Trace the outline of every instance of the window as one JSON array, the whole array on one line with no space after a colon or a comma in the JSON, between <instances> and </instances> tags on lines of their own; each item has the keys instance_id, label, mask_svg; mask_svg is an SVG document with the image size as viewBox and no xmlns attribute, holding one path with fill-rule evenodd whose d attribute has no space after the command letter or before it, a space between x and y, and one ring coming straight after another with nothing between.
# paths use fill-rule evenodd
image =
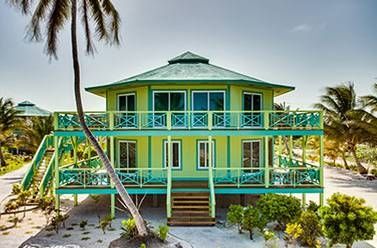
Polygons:
<instances>
[{"instance_id":1,"label":"window","mask_svg":"<svg viewBox=\"0 0 377 248\"><path fill-rule=\"evenodd\" d=\"M192 96L193 102L192 107L193 105L192 109L198 111L223 111L225 108L225 92L223 91L193 91Z\"/></svg>"},{"instance_id":2,"label":"window","mask_svg":"<svg viewBox=\"0 0 377 248\"><path fill-rule=\"evenodd\" d=\"M118 146L119 144L119 150L118 148L119 153L118 158L118 163L120 168L136 168L136 141L119 141Z\"/></svg>"},{"instance_id":3,"label":"window","mask_svg":"<svg viewBox=\"0 0 377 248\"><path fill-rule=\"evenodd\" d=\"M258 111L262 110L262 96L261 94L251 93L245 92L243 95L243 106L245 111Z\"/></svg>"},{"instance_id":4,"label":"window","mask_svg":"<svg viewBox=\"0 0 377 248\"><path fill-rule=\"evenodd\" d=\"M181 142L179 141L171 141L172 147L172 169L180 169L181 167ZM168 141L164 141L164 167L166 168L168 165L168 155L167 157L168 151Z\"/></svg>"},{"instance_id":5,"label":"window","mask_svg":"<svg viewBox=\"0 0 377 248\"><path fill-rule=\"evenodd\" d=\"M207 169L209 164L209 142L207 141L199 141L198 144L198 155L197 153L198 167L200 169ZM212 141L212 164L214 165L215 152L214 145L214 141Z\"/></svg>"},{"instance_id":6,"label":"window","mask_svg":"<svg viewBox=\"0 0 377 248\"><path fill-rule=\"evenodd\" d=\"M154 91L153 94L153 107L154 111L184 111L186 107L185 104L185 92L177 91Z\"/></svg>"},{"instance_id":7,"label":"window","mask_svg":"<svg viewBox=\"0 0 377 248\"><path fill-rule=\"evenodd\" d=\"M242 166L247 168L250 167L260 167L260 145L262 143L258 140L254 140L250 141L244 141L242 145L243 145L242 149L243 153L243 162Z\"/></svg>"},{"instance_id":8,"label":"window","mask_svg":"<svg viewBox=\"0 0 377 248\"><path fill-rule=\"evenodd\" d=\"M117 107L118 111L135 111L135 94L133 93L127 93L129 94L124 94L118 95L118 100Z\"/></svg>"}]
</instances>

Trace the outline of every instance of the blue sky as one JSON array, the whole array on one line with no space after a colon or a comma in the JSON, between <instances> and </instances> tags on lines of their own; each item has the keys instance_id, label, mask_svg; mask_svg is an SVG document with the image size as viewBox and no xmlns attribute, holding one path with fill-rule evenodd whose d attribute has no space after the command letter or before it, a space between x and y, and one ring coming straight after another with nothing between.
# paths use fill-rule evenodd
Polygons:
<instances>
[{"instance_id":1,"label":"blue sky","mask_svg":"<svg viewBox=\"0 0 377 248\"><path fill-rule=\"evenodd\" d=\"M121 35L123 44L119 47L111 47L100 44L96 45L98 53L93 57L84 56L81 43L82 80L85 87L115 81L163 65L171 58L188 50L210 58L210 62L266 81L294 85L297 90L275 100L285 101L294 108L309 109L316 102L326 86L348 81L354 81L359 94L366 94L370 92L372 83L377 82L377 0L334 0L318 1L268 0L262 1L240 0L231 1L213 0L192 0L188 1L168 0L114 0L122 19ZM24 39L26 26L29 19L8 6L2 1L0 5L0 96L12 97L15 101L29 100L44 108L51 110L74 110L72 72L68 26L61 34L59 45L59 60L50 61L44 53L44 43L30 43ZM84 102L87 110L104 110L104 100L85 92Z\"/></svg>"}]
</instances>

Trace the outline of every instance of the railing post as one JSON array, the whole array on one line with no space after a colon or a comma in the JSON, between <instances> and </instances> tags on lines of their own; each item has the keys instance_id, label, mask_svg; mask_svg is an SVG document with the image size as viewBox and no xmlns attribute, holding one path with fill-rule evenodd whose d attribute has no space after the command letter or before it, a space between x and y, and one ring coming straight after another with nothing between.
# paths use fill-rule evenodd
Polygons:
<instances>
[{"instance_id":1,"label":"railing post","mask_svg":"<svg viewBox=\"0 0 377 248\"><path fill-rule=\"evenodd\" d=\"M59 124L58 120L59 114L58 112L54 112L53 117L54 115L53 122L54 130L58 130Z\"/></svg>"},{"instance_id":2,"label":"railing post","mask_svg":"<svg viewBox=\"0 0 377 248\"><path fill-rule=\"evenodd\" d=\"M108 113L110 114L108 115L109 121L109 129L112 130L114 129L114 125L115 121L114 116L115 116L113 111L109 111Z\"/></svg>"},{"instance_id":3,"label":"railing post","mask_svg":"<svg viewBox=\"0 0 377 248\"><path fill-rule=\"evenodd\" d=\"M265 187L268 188L269 188L269 182L270 178L269 171L269 153L268 136L264 136L264 160L265 178Z\"/></svg>"},{"instance_id":4,"label":"railing post","mask_svg":"<svg viewBox=\"0 0 377 248\"><path fill-rule=\"evenodd\" d=\"M60 207L60 199L58 193L57 195L57 191L59 187L59 156L55 156L54 159L54 171L55 177L54 186L55 204L55 209L59 211ZM55 154L59 155L59 144L58 146L59 141L59 137L58 136L54 136L54 148Z\"/></svg>"},{"instance_id":5,"label":"railing post","mask_svg":"<svg viewBox=\"0 0 377 248\"><path fill-rule=\"evenodd\" d=\"M321 135L320 138L320 155L319 153L320 159L319 158L320 163L320 186L323 190L324 182L324 148L324 144L323 135ZM323 206L324 202L324 198L323 193L320 193L320 205Z\"/></svg>"},{"instance_id":6,"label":"railing post","mask_svg":"<svg viewBox=\"0 0 377 248\"><path fill-rule=\"evenodd\" d=\"M264 127L266 130L269 129L269 113L271 112L265 111L263 113L264 118L263 119Z\"/></svg>"},{"instance_id":7,"label":"railing post","mask_svg":"<svg viewBox=\"0 0 377 248\"><path fill-rule=\"evenodd\" d=\"M211 111L208 112L208 118L207 116L208 120L208 130L212 130L213 124L213 112Z\"/></svg>"},{"instance_id":8,"label":"railing post","mask_svg":"<svg viewBox=\"0 0 377 248\"><path fill-rule=\"evenodd\" d=\"M166 113L167 117L167 129L170 130L171 130L172 126L172 114L170 111Z\"/></svg>"},{"instance_id":9,"label":"railing post","mask_svg":"<svg viewBox=\"0 0 377 248\"><path fill-rule=\"evenodd\" d=\"M320 120L319 118L320 124L319 122L320 126L320 129L324 129L324 122L323 118L324 120L323 111L321 111L319 112Z\"/></svg>"},{"instance_id":10,"label":"railing post","mask_svg":"<svg viewBox=\"0 0 377 248\"><path fill-rule=\"evenodd\" d=\"M215 218L216 210L215 203L216 205L214 188L213 179L213 168L212 149L212 136L208 136L208 171L209 179L208 177L209 182L210 192L210 201L211 217L214 218ZM212 115L211 116L212 118Z\"/></svg>"},{"instance_id":11,"label":"railing post","mask_svg":"<svg viewBox=\"0 0 377 248\"><path fill-rule=\"evenodd\" d=\"M171 197L172 179L171 171L172 165L172 147L171 136L169 135L167 140L168 144L167 159L168 157L167 172L167 204L166 202L167 210L167 217L170 218L171 216Z\"/></svg>"}]
</instances>

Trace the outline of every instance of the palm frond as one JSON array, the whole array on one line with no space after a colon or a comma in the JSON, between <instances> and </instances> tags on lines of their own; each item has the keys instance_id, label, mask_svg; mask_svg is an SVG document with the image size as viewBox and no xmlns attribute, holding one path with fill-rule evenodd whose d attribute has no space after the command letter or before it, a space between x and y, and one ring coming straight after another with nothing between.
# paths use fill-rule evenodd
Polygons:
<instances>
[{"instance_id":1,"label":"palm frond","mask_svg":"<svg viewBox=\"0 0 377 248\"><path fill-rule=\"evenodd\" d=\"M41 41L42 39L41 26L40 28L41 22L42 22L46 19L47 13L50 9L52 2L51 0L40 0L37 5L32 15L31 21L27 29L27 36L29 36L30 40Z\"/></svg>"},{"instance_id":2,"label":"palm frond","mask_svg":"<svg viewBox=\"0 0 377 248\"><path fill-rule=\"evenodd\" d=\"M120 30L120 22L121 24L120 16L118 12L112 3L111 0L102 0L102 5L105 13L110 16L110 20L109 24L110 28L109 27L110 39L110 43L113 44L119 45L120 43L120 34L119 36Z\"/></svg>"},{"instance_id":3,"label":"palm frond","mask_svg":"<svg viewBox=\"0 0 377 248\"><path fill-rule=\"evenodd\" d=\"M91 32L89 20L88 9L88 4L87 0L82 0L82 4L81 8L82 12L82 16L81 20L84 28L86 44L86 53L89 54L93 55L95 51L95 49L94 45L92 41L92 37Z\"/></svg>"},{"instance_id":4,"label":"palm frond","mask_svg":"<svg viewBox=\"0 0 377 248\"><path fill-rule=\"evenodd\" d=\"M102 7L99 1L100 0L88 0L89 9L90 9L95 27L95 31L98 40L103 40L108 41L109 36L108 35L107 27L106 26L105 15L103 11Z\"/></svg>"},{"instance_id":5,"label":"palm frond","mask_svg":"<svg viewBox=\"0 0 377 248\"><path fill-rule=\"evenodd\" d=\"M21 10L22 14L28 14L33 3L33 0L9 0L10 4Z\"/></svg>"}]
</instances>

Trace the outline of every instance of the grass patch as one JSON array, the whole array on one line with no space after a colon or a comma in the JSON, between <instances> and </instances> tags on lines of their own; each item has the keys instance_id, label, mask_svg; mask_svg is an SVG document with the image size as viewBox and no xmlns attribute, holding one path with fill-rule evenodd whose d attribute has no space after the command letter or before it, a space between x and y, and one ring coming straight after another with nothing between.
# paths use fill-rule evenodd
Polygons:
<instances>
[{"instance_id":1,"label":"grass patch","mask_svg":"<svg viewBox=\"0 0 377 248\"><path fill-rule=\"evenodd\" d=\"M81 240L89 240L91 238L89 237L82 237Z\"/></svg>"},{"instance_id":2,"label":"grass patch","mask_svg":"<svg viewBox=\"0 0 377 248\"><path fill-rule=\"evenodd\" d=\"M67 227L66 230L74 230L74 228L72 227Z\"/></svg>"},{"instance_id":3,"label":"grass patch","mask_svg":"<svg viewBox=\"0 0 377 248\"><path fill-rule=\"evenodd\" d=\"M71 237L71 234L65 234L61 237L66 238Z\"/></svg>"},{"instance_id":4,"label":"grass patch","mask_svg":"<svg viewBox=\"0 0 377 248\"><path fill-rule=\"evenodd\" d=\"M75 223L72 223L71 226L77 226L79 224Z\"/></svg>"},{"instance_id":5,"label":"grass patch","mask_svg":"<svg viewBox=\"0 0 377 248\"><path fill-rule=\"evenodd\" d=\"M83 231L82 235L86 235L91 233L88 231L84 232Z\"/></svg>"},{"instance_id":6,"label":"grass patch","mask_svg":"<svg viewBox=\"0 0 377 248\"><path fill-rule=\"evenodd\" d=\"M34 232L30 231L26 231L25 234L32 234Z\"/></svg>"},{"instance_id":7,"label":"grass patch","mask_svg":"<svg viewBox=\"0 0 377 248\"><path fill-rule=\"evenodd\" d=\"M44 236L46 237L50 237L54 235L54 233L49 233Z\"/></svg>"},{"instance_id":8,"label":"grass patch","mask_svg":"<svg viewBox=\"0 0 377 248\"><path fill-rule=\"evenodd\" d=\"M9 235L10 232L3 232L2 235Z\"/></svg>"},{"instance_id":9,"label":"grass patch","mask_svg":"<svg viewBox=\"0 0 377 248\"><path fill-rule=\"evenodd\" d=\"M111 231L115 231L117 229L113 228L109 228L106 230Z\"/></svg>"},{"instance_id":10,"label":"grass patch","mask_svg":"<svg viewBox=\"0 0 377 248\"><path fill-rule=\"evenodd\" d=\"M99 243L103 243L103 240L100 239L95 242Z\"/></svg>"}]
</instances>

